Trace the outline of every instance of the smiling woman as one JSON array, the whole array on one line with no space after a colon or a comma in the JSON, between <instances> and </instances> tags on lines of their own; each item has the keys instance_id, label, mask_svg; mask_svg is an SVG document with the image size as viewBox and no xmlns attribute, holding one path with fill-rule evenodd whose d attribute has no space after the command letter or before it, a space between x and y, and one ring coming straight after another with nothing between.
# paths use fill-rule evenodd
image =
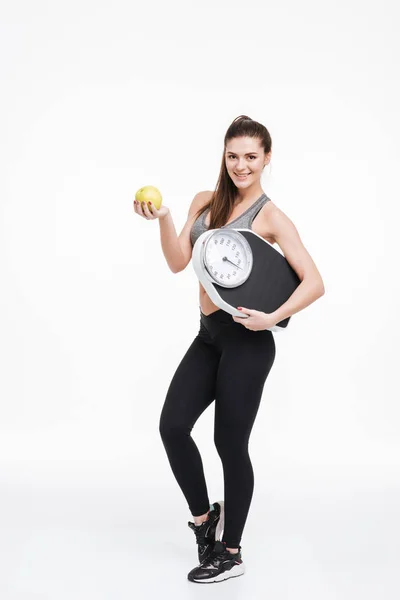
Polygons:
<instances>
[{"instance_id":1,"label":"smiling woman","mask_svg":"<svg viewBox=\"0 0 400 600\"><path fill-rule=\"evenodd\" d=\"M194 243L204 230L223 228L249 228L272 244L277 243L302 282L286 303L270 314L244 307L251 316L241 321L215 306L200 284L199 330L180 362L169 384L160 417L159 430L172 471L185 497L194 521L188 523L195 534L197 546L197 565L186 575L191 582L207 583L241 575L245 572L240 543L253 495L254 475L248 451L249 439L258 410L266 380L275 360L276 349L271 326L305 307L324 293L322 279L312 259L303 245L294 225L263 191L260 181L263 170L271 158L271 137L264 125L243 115L233 121L226 132L220 173L215 191L206 191L197 193L189 208L187 220L178 237L169 211L159 217L156 207L151 214L146 206L138 213L150 220L159 218L161 243L166 260L174 274L182 271L190 263ZM214 442L223 465L224 479L224 499L210 503L200 453L190 433L199 416L215 400Z\"/></svg>"}]
</instances>

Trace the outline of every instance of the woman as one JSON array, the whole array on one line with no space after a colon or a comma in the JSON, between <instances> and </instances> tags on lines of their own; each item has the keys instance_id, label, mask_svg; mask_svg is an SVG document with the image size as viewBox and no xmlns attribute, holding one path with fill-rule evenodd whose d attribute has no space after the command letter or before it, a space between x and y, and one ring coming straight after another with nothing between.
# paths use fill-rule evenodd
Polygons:
<instances>
[{"instance_id":1,"label":"woman","mask_svg":"<svg viewBox=\"0 0 400 600\"><path fill-rule=\"evenodd\" d=\"M230 315L214 304L200 283L200 314L199 331L181 361L170 383L160 418L160 433L174 475L186 499L194 521L188 523L196 536L199 564L189 572L188 579L199 584L220 581L244 574L241 540L253 493L254 477L248 450L249 438L260 403L264 385L275 358L275 344L271 327L309 305L324 294L323 281L311 257L305 248L293 223L262 191L260 180L265 165L270 162L272 145L269 131L261 124L243 115L233 121L225 134L223 159L215 192L199 192L191 203L186 224L178 237L168 208L135 204L135 212L148 220L159 219L162 250L172 272L177 273L185 269L191 259L193 246L198 236L208 228L232 227L252 229L271 244L277 243L302 282L286 302L271 314L242 306L243 312L250 316L244 319ZM225 499L210 505L200 453L190 433L198 417L215 400L214 441L223 466Z\"/></svg>"}]
</instances>

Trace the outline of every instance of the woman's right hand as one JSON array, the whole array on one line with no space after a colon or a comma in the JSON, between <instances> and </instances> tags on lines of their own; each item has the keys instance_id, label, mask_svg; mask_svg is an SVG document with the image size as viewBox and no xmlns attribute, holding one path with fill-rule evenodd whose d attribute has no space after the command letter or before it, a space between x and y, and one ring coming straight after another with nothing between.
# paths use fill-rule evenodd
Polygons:
<instances>
[{"instance_id":1,"label":"woman's right hand","mask_svg":"<svg viewBox=\"0 0 400 600\"><path fill-rule=\"evenodd\" d=\"M141 203L134 199L134 209L137 214L141 216L147 220L153 220L158 218L161 219L165 217L169 212L169 207L162 205L158 211L152 203L150 208L146 201Z\"/></svg>"}]
</instances>

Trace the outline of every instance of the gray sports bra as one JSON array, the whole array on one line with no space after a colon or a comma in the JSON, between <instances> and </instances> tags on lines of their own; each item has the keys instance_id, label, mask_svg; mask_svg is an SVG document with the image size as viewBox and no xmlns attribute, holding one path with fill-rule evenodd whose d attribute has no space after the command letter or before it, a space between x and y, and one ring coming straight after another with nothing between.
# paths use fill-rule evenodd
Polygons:
<instances>
[{"instance_id":1,"label":"gray sports bra","mask_svg":"<svg viewBox=\"0 0 400 600\"><path fill-rule=\"evenodd\" d=\"M244 213L226 225L222 226L221 228L229 227L234 228L244 228L251 229L251 225L256 216L261 209L270 199L264 192ZM191 243L193 247L200 234L208 230L208 228L205 223L205 219L210 209L209 208L201 214L196 220L193 225L190 234Z\"/></svg>"}]
</instances>

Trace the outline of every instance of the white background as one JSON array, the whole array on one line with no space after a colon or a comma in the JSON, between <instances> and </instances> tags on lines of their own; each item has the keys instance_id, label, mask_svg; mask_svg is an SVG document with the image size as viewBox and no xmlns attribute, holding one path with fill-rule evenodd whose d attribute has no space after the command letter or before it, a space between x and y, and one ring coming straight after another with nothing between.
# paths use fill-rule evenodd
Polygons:
<instances>
[{"instance_id":1,"label":"white background","mask_svg":"<svg viewBox=\"0 0 400 600\"><path fill-rule=\"evenodd\" d=\"M399 49L396 2L191 2L15 1L1 4L1 159L0 466L0 590L3 600L104 600L164 596L185 599L200 592L185 576L197 564L195 540L186 523L192 517L171 471L158 430L159 417L171 377L199 328L198 283L192 265L175 276L169 269L161 249L158 221L147 221L133 212L134 193L145 184L158 187L180 233L191 201L198 191L215 189L222 155L224 134L232 120L242 113L266 125L273 139L272 159L261 180L263 190L293 221L324 280L326 295L291 319L287 331L274 333L277 355L267 381L249 445L255 476L254 494L242 541L245 576L206 590L212 597L298 599L398 598L400 463L398 383L399 297L398 269ZM222 467L213 442L213 403L198 420L192 434L202 455L211 503L223 497Z\"/></svg>"}]
</instances>

